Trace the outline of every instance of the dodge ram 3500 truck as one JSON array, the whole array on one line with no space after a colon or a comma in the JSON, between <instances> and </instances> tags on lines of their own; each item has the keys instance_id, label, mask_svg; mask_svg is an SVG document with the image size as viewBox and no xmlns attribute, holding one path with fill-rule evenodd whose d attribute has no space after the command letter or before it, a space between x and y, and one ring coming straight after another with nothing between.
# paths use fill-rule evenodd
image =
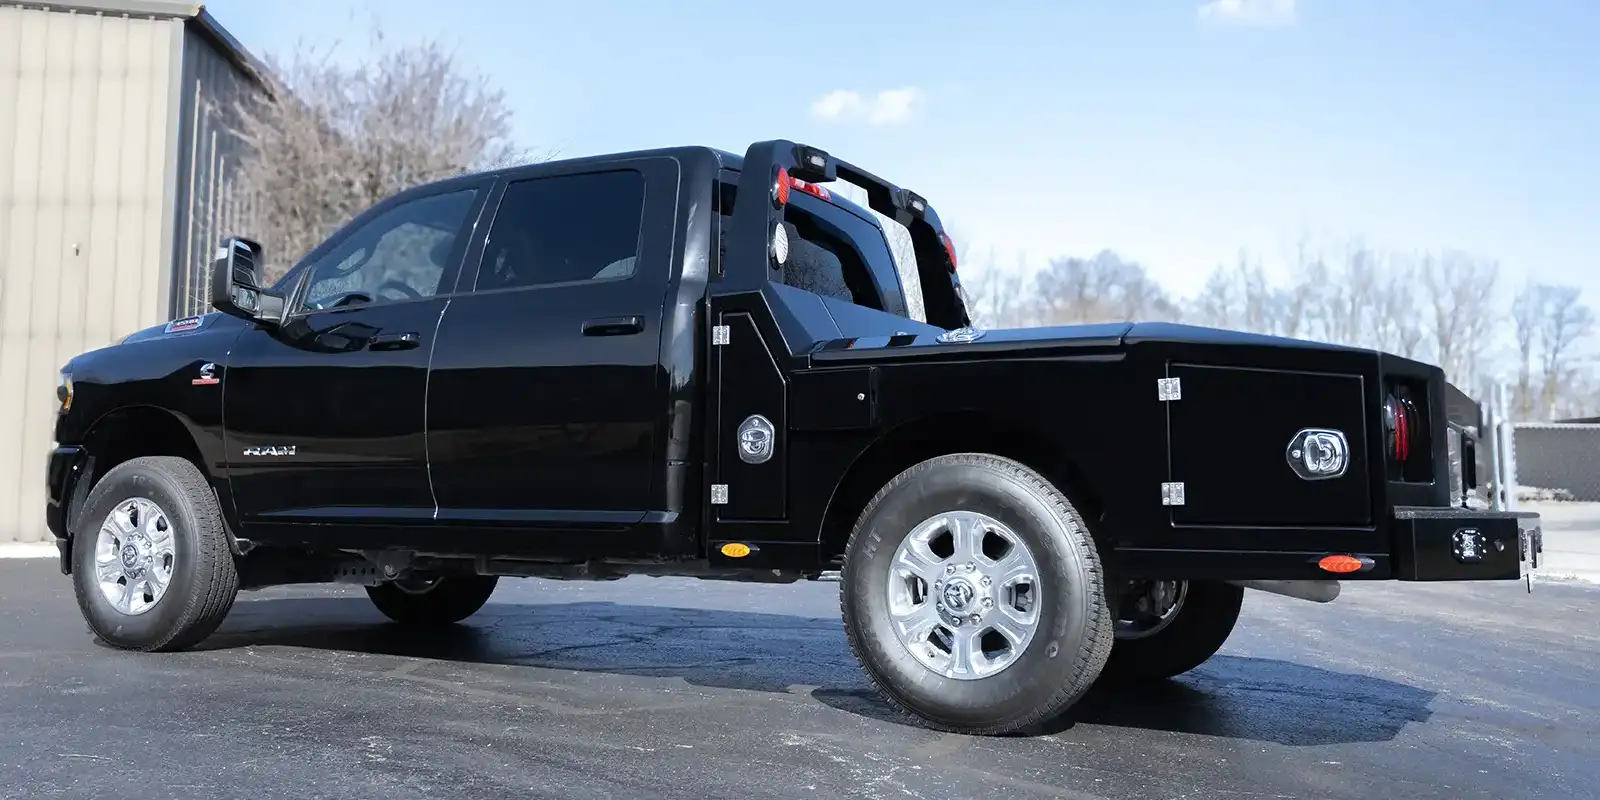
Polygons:
<instances>
[{"instance_id":1,"label":"dodge ram 3500 truck","mask_svg":"<svg viewBox=\"0 0 1600 800\"><path fill-rule=\"evenodd\" d=\"M47 519L91 631L113 647L151 651L189 648L216 630L241 589L312 581L362 583L380 612L405 625L455 624L481 608L502 576L600 580L642 575L780 582L838 576L845 636L865 671L891 702L938 729L987 734L1026 730L1067 710L1102 673L1157 679L1195 668L1220 648L1234 627L1246 587L1327 602L1343 580L1519 580L1538 564L1538 516L1480 509L1463 498L1475 484L1472 430L1447 416L1448 385L1440 369L1381 352L1197 327L1141 322L987 331L972 325L949 238L927 200L817 148L780 140L754 143L743 156L693 146L559 161L466 175L406 190L363 212L266 286L262 246L240 237L224 241L211 270L213 312L160 325L74 359L62 369ZM915 257L895 260L883 219L908 229ZM837 181L861 188L872 211L841 198Z\"/></svg>"}]
</instances>

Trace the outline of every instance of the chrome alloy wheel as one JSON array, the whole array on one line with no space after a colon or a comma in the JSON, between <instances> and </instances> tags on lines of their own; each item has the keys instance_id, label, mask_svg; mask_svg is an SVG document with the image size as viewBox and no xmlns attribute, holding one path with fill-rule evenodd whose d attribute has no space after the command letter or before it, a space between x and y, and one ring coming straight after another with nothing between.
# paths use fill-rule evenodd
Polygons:
<instances>
[{"instance_id":1,"label":"chrome alloy wheel","mask_svg":"<svg viewBox=\"0 0 1600 800\"><path fill-rule=\"evenodd\" d=\"M136 616L147 612L161 600L171 582L176 564L175 537L170 518L160 506L145 498L130 498L117 505L103 521L96 538L95 555L95 574L100 591L113 608L124 615Z\"/></svg>"},{"instance_id":2,"label":"chrome alloy wheel","mask_svg":"<svg viewBox=\"0 0 1600 800\"><path fill-rule=\"evenodd\" d=\"M889 569L888 602L891 624L901 644L925 667L950 679L971 680L995 675L1013 664L1025 650L1039 626L1039 568L1023 539L1001 522L977 512L953 511L933 516L915 527L901 542Z\"/></svg>"},{"instance_id":3,"label":"chrome alloy wheel","mask_svg":"<svg viewBox=\"0 0 1600 800\"><path fill-rule=\"evenodd\" d=\"M1167 627L1182 609L1187 595L1188 580L1175 581L1149 581L1141 584L1137 595L1130 594L1125 601L1124 612L1114 626L1117 639L1140 639L1153 636Z\"/></svg>"}]
</instances>

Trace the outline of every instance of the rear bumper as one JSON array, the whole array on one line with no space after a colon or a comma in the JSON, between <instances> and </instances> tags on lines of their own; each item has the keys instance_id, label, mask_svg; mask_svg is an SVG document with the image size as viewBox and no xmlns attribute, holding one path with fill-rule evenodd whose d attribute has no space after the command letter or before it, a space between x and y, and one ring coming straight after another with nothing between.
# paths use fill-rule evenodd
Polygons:
<instances>
[{"instance_id":1,"label":"rear bumper","mask_svg":"<svg viewBox=\"0 0 1600 800\"><path fill-rule=\"evenodd\" d=\"M1542 549L1542 527L1538 513L1477 510L1461 508L1402 507L1395 509L1392 524L1394 547L1394 577L1401 580L1430 581L1515 580L1537 567Z\"/></svg>"},{"instance_id":2,"label":"rear bumper","mask_svg":"<svg viewBox=\"0 0 1600 800\"><path fill-rule=\"evenodd\" d=\"M1388 521L1389 551L1280 549L1165 549L1119 548L1115 551L1119 571L1127 578L1214 580L1323 580L1486 581L1519 579L1538 566L1543 547L1540 516L1531 512L1503 512L1446 507L1397 507ZM1320 567L1325 557L1343 555L1356 557L1364 566L1355 572L1331 573ZM1300 529L1282 529L1289 534Z\"/></svg>"}]
</instances>

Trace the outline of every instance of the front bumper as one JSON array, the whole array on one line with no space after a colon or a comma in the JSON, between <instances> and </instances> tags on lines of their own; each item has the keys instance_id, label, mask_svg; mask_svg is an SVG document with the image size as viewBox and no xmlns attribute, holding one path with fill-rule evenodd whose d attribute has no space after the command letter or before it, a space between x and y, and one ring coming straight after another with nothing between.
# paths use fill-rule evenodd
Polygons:
<instances>
[{"instance_id":1,"label":"front bumper","mask_svg":"<svg viewBox=\"0 0 1600 800\"><path fill-rule=\"evenodd\" d=\"M1491 511L1454 507L1401 507L1395 509L1393 519L1394 577L1401 580L1430 581L1517 580L1537 568L1542 550L1542 529L1539 514L1532 512Z\"/></svg>"},{"instance_id":2,"label":"front bumper","mask_svg":"<svg viewBox=\"0 0 1600 800\"><path fill-rule=\"evenodd\" d=\"M56 446L48 458L46 524L56 540L61 562L61 570L65 575L70 569L70 543L69 516L81 478L90 465L90 456L80 445Z\"/></svg>"}]
</instances>

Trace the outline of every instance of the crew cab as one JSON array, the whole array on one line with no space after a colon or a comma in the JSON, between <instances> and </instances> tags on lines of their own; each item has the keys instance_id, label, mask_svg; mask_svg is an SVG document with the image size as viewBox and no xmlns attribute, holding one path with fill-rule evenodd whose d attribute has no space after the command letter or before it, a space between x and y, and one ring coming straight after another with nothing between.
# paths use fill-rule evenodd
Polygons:
<instances>
[{"instance_id":1,"label":"crew cab","mask_svg":"<svg viewBox=\"0 0 1600 800\"><path fill-rule=\"evenodd\" d=\"M1026 730L1067 710L1102 673L1158 680L1199 666L1229 638L1248 587L1326 603L1344 581L1515 581L1538 564L1539 517L1474 505L1474 431L1446 413L1450 387L1439 368L1375 351L1153 321L989 331L972 323L950 240L929 201L818 148L775 139L736 154L692 146L551 162L456 177L403 191L360 214L269 284L263 244L235 236L222 243L212 268L212 313L173 321L72 359L62 370L55 449L48 462L48 521L92 632L115 647L151 651L190 648L216 630L241 589L311 581L361 583L383 615L412 626L458 624L484 606L502 576L603 580L642 575L776 582L838 577L845 635L865 670L891 701L932 727L985 735ZM913 253L896 258L885 220L908 230ZM842 198L843 183L864 191L866 208Z\"/></svg>"}]
</instances>

